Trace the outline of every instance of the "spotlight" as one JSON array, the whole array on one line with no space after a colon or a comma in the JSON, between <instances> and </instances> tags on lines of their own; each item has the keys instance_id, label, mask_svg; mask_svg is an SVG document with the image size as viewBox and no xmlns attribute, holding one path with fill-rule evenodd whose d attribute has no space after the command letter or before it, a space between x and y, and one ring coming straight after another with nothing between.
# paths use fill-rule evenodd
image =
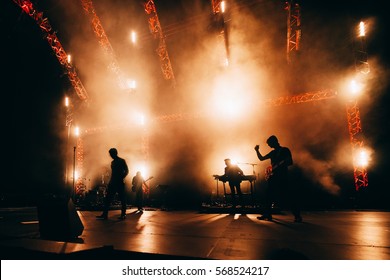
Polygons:
<instances>
[{"instance_id":1,"label":"spotlight","mask_svg":"<svg viewBox=\"0 0 390 280\"><path fill-rule=\"evenodd\" d=\"M65 97L65 107L69 107L69 97Z\"/></svg>"},{"instance_id":2,"label":"spotlight","mask_svg":"<svg viewBox=\"0 0 390 280\"><path fill-rule=\"evenodd\" d=\"M359 37L364 37L366 35L366 31L365 24L362 20L359 24L359 29L358 27L359 33Z\"/></svg>"},{"instance_id":3,"label":"spotlight","mask_svg":"<svg viewBox=\"0 0 390 280\"><path fill-rule=\"evenodd\" d=\"M352 80L349 85L349 88L352 95L355 96L362 92L362 87L361 83L357 82L356 80Z\"/></svg>"},{"instance_id":4,"label":"spotlight","mask_svg":"<svg viewBox=\"0 0 390 280\"><path fill-rule=\"evenodd\" d=\"M355 160L357 166L366 167L367 167L370 160L370 157L368 151L365 149L362 148L356 151Z\"/></svg>"},{"instance_id":5,"label":"spotlight","mask_svg":"<svg viewBox=\"0 0 390 280\"><path fill-rule=\"evenodd\" d=\"M130 37L131 39L132 44L136 45L134 44L136 44L137 36L135 35L137 35L135 31L131 31Z\"/></svg>"},{"instance_id":6,"label":"spotlight","mask_svg":"<svg viewBox=\"0 0 390 280\"><path fill-rule=\"evenodd\" d=\"M226 2L225 1L221 1L220 6L221 12L224 13L226 9Z\"/></svg>"}]
</instances>

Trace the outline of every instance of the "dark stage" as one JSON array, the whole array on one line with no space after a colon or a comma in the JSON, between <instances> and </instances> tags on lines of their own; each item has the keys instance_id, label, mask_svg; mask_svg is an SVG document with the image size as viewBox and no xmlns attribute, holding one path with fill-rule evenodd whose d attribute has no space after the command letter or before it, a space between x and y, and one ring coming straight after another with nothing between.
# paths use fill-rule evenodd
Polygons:
<instances>
[{"instance_id":1,"label":"dark stage","mask_svg":"<svg viewBox=\"0 0 390 280\"><path fill-rule=\"evenodd\" d=\"M287 211L281 211L275 214L273 221L261 221L257 219L256 209L236 210L236 213L229 213L226 208L204 208L200 210L174 210L170 211L147 207L143 213L137 213L135 208L128 208L126 220L118 220L120 210L110 210L108 220L96 220L95 216L101 211L79 210L78 213L83 226L82 234L77 238L66 241L45 240L41 237L36 206L24 208L0 208L1 259L161 259L203 259L226 260L290 259L309 260L390 260L390 212L377 210L303 211L303 223L294 223L292 215Z\"/></svg>"}]
</instances>

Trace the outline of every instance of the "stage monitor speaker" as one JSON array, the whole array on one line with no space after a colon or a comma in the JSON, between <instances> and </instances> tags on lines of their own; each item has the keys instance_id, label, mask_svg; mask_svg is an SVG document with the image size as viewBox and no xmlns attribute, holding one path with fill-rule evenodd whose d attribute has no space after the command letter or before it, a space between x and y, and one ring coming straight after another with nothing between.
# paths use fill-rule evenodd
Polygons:
<instances>
[{"instance_id":1,"label":"stage monitor speaker","mask_svg":"<svg viewBox=\"0 0 390 280\"><path fill-rule=\"evenodd\" d=\"M38 203L38 213L40 237L44 239L55 240L60 240L64 241L77 238L82 234L84 227L79 217L72 199L64 197L49 196L43 199Z\"/></svg>"}]
</instances>

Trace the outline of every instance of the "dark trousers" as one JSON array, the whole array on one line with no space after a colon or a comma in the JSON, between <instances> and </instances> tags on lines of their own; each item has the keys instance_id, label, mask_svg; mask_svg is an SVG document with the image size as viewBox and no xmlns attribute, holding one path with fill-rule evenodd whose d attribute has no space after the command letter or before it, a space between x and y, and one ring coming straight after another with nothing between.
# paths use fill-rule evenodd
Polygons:
<instances>
[{"instance_id":1,"label":"dark trousers","mask_svg":"<svg viewBox=\"0 0 390 280\"><path fill-rule=\"evenodd\" d=\"M240 205L243 205L242 193L241 190L240 183L236 182L229 182L229 186L231 191L232 201L233 206L236 206L237 204L236 193L238 196Z\"/></svg>"},{"instance_id":2,"label":"dark trousers","mask_svg":"<svg viewBox=\"0 0 390 280\"><path fill-rule=\"evenodd\" d=\"M126 200L125 185L118 185L116 186L108 186L107 191L104 202L104 206L103 215L107 216L108 214L109 208L115 194L118 193L119 198L121 202L121 215L125 215L127 206L126 204Z\"/></svg>"},{"instance_id":3,"label":"dark trousers","mask_svg":"<svg viewBox=\"0 0 390 280\"><path fill-rule=\"evenodd\" d=\"M139 210L143 208L143 196L144 196L143 192L142 187L138 189L137 188L135 195L135 203L138 209Z\"/></svg>"},{"instance_id":4,"label":"dark trousers","mask_svg":"<svg viewBox=\"0 0 390 280\"><path fill-rule=\"evenodd\" d=\"M268 185L266 190L265 197L264 209L263 214L268 217L272 217L272 206L274 203L280 207L284 208L289 209L296 219L301 218L300 201L300 195L299 191L290 186L288 182L289 181L284 178L273 177L268 181Z\"/></svg>"},{"instance_id":5,"label":"dark trousers","mask_svg":"<svg viewBox=\"0 0 390 280\"><path fill-rule=\"evenodd\" d=\"M277 200L278 202L278 198L276 186L271 184L268 181L268 185L266 188L265 193L265 197L263 211L263 215L267 217L272 217L272 206Z\"/></svg>"}]
</instances>

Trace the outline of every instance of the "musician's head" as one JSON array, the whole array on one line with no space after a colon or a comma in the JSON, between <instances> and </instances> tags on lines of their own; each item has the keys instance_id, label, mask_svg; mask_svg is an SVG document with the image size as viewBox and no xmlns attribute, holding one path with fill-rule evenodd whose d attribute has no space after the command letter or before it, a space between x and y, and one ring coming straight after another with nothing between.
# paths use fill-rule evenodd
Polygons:
<instances>
[{"instance_id":1,"label":"musician's head","mask_svg":"<svg viewBox=\"0 0 390 280\"><path fill-rule=\"evenodd\" d=\"M116 148L110 148L109 151L109 153L112 158L116 158L118 156L118 152Z\"/></svg>"},{"instance_id":2,"label":"musician's head","mask_svg":"<svg viewBox=\"0 0 390 280\"><path fill-rule=\"evenodd\" d=\"M227 166L231 164L231 159L230 158L226 158L225 160L224 158L224 161Z\"/></svg>"},{"instance_id":3,"label":"musician's head","mask_svg":"<svg viewBox=\"0 0 390 280\"><path fill-rule=\"evenodd\" d=\"M272 148L278 147L279 145L279 143L277 137L274 135L273 135L269 137L266 142L267 142L268 146Z\"/></svg>"}]
</instances>

